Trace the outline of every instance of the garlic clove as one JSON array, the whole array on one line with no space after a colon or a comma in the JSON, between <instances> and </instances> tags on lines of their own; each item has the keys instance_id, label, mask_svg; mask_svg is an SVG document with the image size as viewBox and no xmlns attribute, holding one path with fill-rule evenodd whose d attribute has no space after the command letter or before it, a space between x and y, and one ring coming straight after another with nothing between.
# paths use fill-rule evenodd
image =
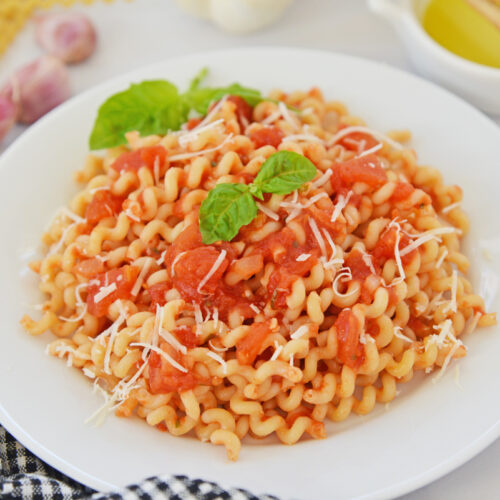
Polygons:
<instances>
[{"instance_id":1,"label":"garlic clove","mask_svg":"<svg viewBox=\"0 0 500 500\"><path fill-rule=\"evenodd\" d=\"M239 34L247 33L258 30L275 22L283 13L290 4L292 0L210 0L210 16L212 21L227 31Z\"/></svg>"},{"instance_id":2,"label":"garlic clove","mask_svg":"<svg viewBox=\"0 0 500 500\"><path fill-rule=\"evenodd\" d=\"M6 96L0 94L0 143L12 127L16 121L17 111L16 105Z\"/></svg>"},{"instance_id":3,"label":"garlic clove","mask_svg":"<svg viewBox=\"0 0 500 500\"><path fill-rule=\"evenodd\" d=\"M82 61L89 57L95 50L97 38L96 32L90 20L84 15L80 13L71 11L67 11L41 15L36 18L36 28L35 33L37 41L42 48L52 55L68 63L73 63Z\"/></svg>"},{"instance_id":4,"label":"garlic clove","mask_svg":"<svg viewBox=\"0 0 500 500\"><path fill-rule=\"evenodd\" d=\"M31 124L70 97L70 84L69 73L65 65L57 58L50 56L44 56L26 65L15 72L10 81L0 93L10 99L18 108L17 120L23 123Z\"/></svg>"}]
</instances>

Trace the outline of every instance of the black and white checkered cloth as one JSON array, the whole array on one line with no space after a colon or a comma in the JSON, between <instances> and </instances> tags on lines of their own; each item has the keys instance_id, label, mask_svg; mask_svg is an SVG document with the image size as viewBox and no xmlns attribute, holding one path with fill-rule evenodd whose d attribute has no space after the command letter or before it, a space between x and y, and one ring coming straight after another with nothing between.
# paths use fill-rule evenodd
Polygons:
<instances>
[{"instance_id":1,"label":"black and white checkered cloth","mask_svg":"<svg viewBox=\"0 0 500 500\"><path fill-rule=\"evenodd\" d=\"M43 462L25 448L0 425L0 499L25 500L150 500L162 499L183 500L197 500L201 499L214 500L277 500L275 496L256 496L244 490L236 489L224 490L215 483L194 479L190 479L184 476L154 477L145 480L138 484L131 485L119 492L109 493L97 492L74 481Z\"/></svg>"}]
</instances>

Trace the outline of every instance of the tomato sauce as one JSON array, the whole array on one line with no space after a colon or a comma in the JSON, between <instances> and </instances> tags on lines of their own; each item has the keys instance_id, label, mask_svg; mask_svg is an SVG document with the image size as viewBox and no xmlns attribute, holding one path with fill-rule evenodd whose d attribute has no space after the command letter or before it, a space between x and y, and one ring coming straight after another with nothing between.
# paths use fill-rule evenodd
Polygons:
<instances>
[{"instance_id":1,"label":"tomato sauce","mask_svg":"<svg viewBox=\"0 0 500 500\"><path fill-rule=\"evenodd\" d=\"M173 287L167 282L162 282L154 285L148 288L148 292L151 298L152 304L152 311L156 310L156 305L163 306L167 303L165 293Z\"/></svg>"},{"instance_id":2,"label":"tomato sauce","mask_svg":"<svg viewBox=\"0 0 500 500\"><path fill-rule=\"evenodd\" d=\"M159 161L160 168L164 166L167 152L162 146L151 146L149 147L140 148L134 151L123 153L117 158L111 166L113 169L120 173L127 171L137 172L141 167L145 166L153 171L156 161Z\"/></svg>"},{"instance_id":3,"label":"tomato sauce","mask_svg":"<svg viewBox=\"0 0 500 500\"><path fill-rule=\"evenodd\" d=\"M403 201L412 195L415 189L411 184L404 182L397 182L395 189L390 199L395 202Z\"/></svg>"},{"instance_id":4,"label":"tomato sauce","mask_svg":"<svg viewBox=\"0 0 500 500\"><path fill-rule=\"evenodd\" d=\"M396 227L392 227L381 235L372 252L375 261L381 268L385 262L390 259L395 259L395 248L398 230ZM404 232L400 231L399 234L400 237L399 246L400 251L406 247L411 241L411 240ZM417 250L416 249L401 257L402 264L410 263Z\"/></svg>"},{"instance_id":5,"label":"tomato sauce","mask_svg":"<svg viewBox=\"0 0 500 500\"><path fill-rule=\"evenodd\" d=\"M343 193L350 189L355 182L362 182L373 188L378 188L387 181L387 176L385 171L380 164L378 157L373 154L351 159L345 162L334 165L330 182L335 191Z\"/></svg>"},{"instance_id":6,"label":"tomato sauce","mask_svg":"<svg viewBox=\"0 0 500 500\"><path fill-rule=\"evenodd\" d=\"M156 394L175 392L180 392L192 389L198 385L200 381L196 375L189 371L186 373L176 368L160 355L156 352L152 351L148 360L149 366L149 385L151 393ZM161 344L160 348L176 361L183 366L183 358L182 354L167 343L165 342Z\"/></svg>"},{"instance_id":7,"label":"tomato sauce","mask_svg":"<svg viewBox=\"0 0 500 500\"><path fill-rule=\"evenodd\" d=\"M255 130L250 133L250 138L254 144L257 149L267 145L270 145L276 148L280 145L284 137L283 132L279 128L272 126L269 126Z\"/></svg>"},{"instance_id":8,"label":"tomato sauce","mask_svg":"<svg viewBox=\"0 0 500 500\"><path fill-rule=\"evenodd\" d=\"M123 202L126 197L113 195L109 190L98 190L94 195L86 209L85 216L88 223L93 225L97 224L100 220L110 217L114 217L121 211Z\"/></svg>"},{"instance_id":9,"label":"tomato sauce","mask_svg":"<svg viewBox=\"0 0 500 500\"><path fill-rule=\"evenodd\" d=\"M341 139L338 143L348 150L361 152L372 148L378 145L379 143L371 134L367 134L362 132L352 132ZM346 128L345 124L344 126L339 127L339 130ZM360 147L364 144L363 151L360 151Z\"/></svg>"},{"instance_id":10,"label":"tomato sauce","mask_svg":"<svg viewBox=\"0 0 500 500\"><path fill-rule=\"evenodd\" d=\"M363 280L367 277L372 273L369 266L367 265L363 259L363 253L357 249L353 249L348 255L345 260L344 265L350 268L353 279Z\"/></svg>"},{"instance_id":11,"label":"tomato sauce","mask_svg":"<svg viewBox=\"0 0 500 500\"><path fill-rule=\"evenodd\" d=\"M361 326L358 320L350 309L343 309L334 324L337 330L338 351L337 356L339 362L348 366L353 369L359 368L364 360L364 349L360 342Z\"/></svg>"},{"instance_id":12,"label":"tomato sauce","mask_svg":"<svg viewBox=\"0 0 500 500\"><path fill-rule=\"evenodd\" d=\"M102 317L106 315L109 307L116 299L131 299L131 291L139 273L139 268L128 265L125 266L102 273L94 277L95 281L90 284L87 289L87 301L88 311L93 315L97 317ZM115 283L116 289L96 303L95 297L101 288Z\"/></svg>"},{"instance_id":13,"label":"tomato sauce","mask_svg":"<svg viewBox=\"0 0 500 500\"><path fill-rule=\"evenodd\" d=\"M251 324L248 334L236 344L236 351L237 359L240 364L252 364L255 360L266 338L271 331L270 325L270 321L264 321L266 322L255 323Z\"/></svg>"}]
</instances>

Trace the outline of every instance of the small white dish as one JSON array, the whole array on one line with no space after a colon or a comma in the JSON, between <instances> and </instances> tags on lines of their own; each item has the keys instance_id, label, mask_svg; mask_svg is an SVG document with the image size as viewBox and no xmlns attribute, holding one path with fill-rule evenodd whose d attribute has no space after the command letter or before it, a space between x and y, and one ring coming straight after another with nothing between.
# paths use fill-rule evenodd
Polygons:
<instances>
[{"instance_id":1,"label":"small white dish","mask_svg":"<svg viewBox=\"0 0 500 500\"><path fill-rule=\"evenodd\" d=\"M394 27L403 41L415 66L423 75L448 88L489 114L500 115L500 69L490 67L469 61L445 49L430 37L424 29L421 22L422 17L429 0L368 0L368 4L372 10L387 19Z\"/></svg>"},{"instance_id":2,"label":"small white dish","mask_svg":"<svg viewBox=\"0 0 500 500\"><path fill-rule=\"evenodd\" d=\"M224 449L186 437L175 437L152 428L138 419L121 419L111 415L101 428L85 425L83 421L103 403L99 394L92 394L92 384L81 373L67 367L63 361L44 355L44 348L51 336L32 337L19 326L19 319L40 299L36 276L27 269L30 249L37 248L40 236L52 216L76 191L72 173L82 166L88 147L88 137L99 105L110 95L142 80L165 78L184 88L201 67L210 67L210 85L225 85L234 81L266 91L280 86L287 91L320 87L327 98L344 101L354 115L362 116L370 126L382 131L409 127L421 162L439 167L447 183L461 184L465 191L464 208L471 218L471 229L464 249L471 261L470 277L475 289L485 297L488 311L500 311L500 243L494 205L500 181L500 129L471 106L446 91L426 81L382 64L332 53L282 48L255 48L195 54L167 61L120 76L68 101L29 129L0 158L0 354L0 423L40 458L77 480L100 490L115 489L156 474L180 474L217 482L223 486L246 488L255 494L270 493L284 499L377 499L394 497L427 484L464 463L500 436L500 382L498 363L500 342L499 327L479 330L463 339L469 348L467 357L459 361L461 390L454 381L455 362L436 385L429 378L416 377L386 409L382 404L371 414L328 425L326 440L306 440L289 448L273 440L245 440L238 463L228 463ZM491 263L481 255L486 249L492 257Z\"/></svg>"}]
</instances>

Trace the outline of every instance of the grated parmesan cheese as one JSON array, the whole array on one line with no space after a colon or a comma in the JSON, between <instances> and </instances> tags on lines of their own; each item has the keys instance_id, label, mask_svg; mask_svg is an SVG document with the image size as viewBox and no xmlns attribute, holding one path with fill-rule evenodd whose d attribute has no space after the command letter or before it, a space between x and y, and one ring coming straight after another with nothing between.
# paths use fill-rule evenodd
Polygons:
<instances>
[{"instance_id":1,"label":"grated parmesan cheese","mask_svg":"<svg viewBox=\"0 0 500 500\"><path fill-rule=\"evenodd\" d=\"M270 218L276 221L278 221L280 218L278 214L259 202L256 202L257 208Z\"/></svg>"},{"instance_id":2,"label":"grated parmesan cheese","mask_svg":"<svg viewBox=\"0 0 500 500\"><path fill-rule=\"evenodd\" d=\"M189 371L185 367L180 364L167 353L162 350L158 347L151 344L140 342L135 342L130 344L130 346L134 346L146 348L154 352L155 352L161 356L170 364L175 368L183 372L183 373L187 373Z\"/></svg>"},{"instance_id":3,"label":"grated parmesan cheese","mask_svg":"<svg viewBox=\"0 0 500 500\"><path fill-rule=\"evenodd\" d=\"M396 263L400 277L393 280L393 284L404 280L406 276L405 273L402 263L400 249L399 251L400 235L400 231L398 230L396 234L396 238L394 250Z\"/></svg>"},{"instance_id":4,"label":"grated parmesan cheese","mask_svg":"<svg viewBox=\"0 0 500 500\"><path fill-rule=\"evenodd\" d=\"M182 251L184 252L180 252L174 259L171 266L171 277L174 277L175 275L175 266L182 256L186 254L186 251Z\"/></svg>"},{"instance_id":5,"label":"grated parmesan cheese","mask_svg":"<svg viewBox=\"0 0 500 500\"><path fill-rule=\"evenodd\" d=\"M203 320L203 316L199 305L195 303L193 303L194 310L194 314L196 325L196 334L197 336L201 335L202 331L201 332L201 327Z\"/></svg>"},{"instance_id":6,"label":"grated parmesan cheese","mask_svg":"<svg viewBox=\"0 0 500 500\"><path fill-rule=\"evenodd\" d=\"M381 143L380 143L367 150L365 150L358 155L358 158L360 158L376 152L383 148L383 144Z\"/></svg>"},{"instance_id":7,"label":"grated parmesan cheese","mask_svg":"<svg viewBox=\"0 0 500 500\"><path fill-rule=\"evenodd\" d=\"M307 260L311 257L311 254L305 253L301 254L296 258L296 261L301 262L303 262Z\"/></svg>"},{"instance_id":8,"label":"grated parmesan cheese","mask_svg":"<svg viewBox=\"0 0 500 500\"><path fill-rule=\"evenodd\" d=\"M227 252L224 248L220 253L213 265L209 271L205 276L200 283L197 288L197 293L202 293L201 291L205 285L214 274L217 270L222 264L225 259Z\"/></svg>"},{"instance_id":9,"label":"grated parmesan cheese","mask_svg":"<svg viewBox=\"0 0 500 500\"><path fill-rule=\"evenodd\" d=\"M324 144L324 141L318 137L314 135L310 134L290 134L292 135L285 136L282 142L289 141L307 141L322 144Z\"/></svg>"},{"instance_id":10,"label":"grated parmesan cheese","mask_svg":"<svg viewBox=\"0 0 500 500\"><path fill-rule=\"evenodd\" d=\"M282 115L286 122L288 122L293 129L298 130L299 128L298 124L297 123L292 117L286 105L286 104L281 101L278 104L279 109Z\"/></svg>"},{"instance_id":11,"label":"grated parmesan cheese","mask_svg":"<svg viewBox=\"0 0 500 500\"><path fill-rule=\"evenodd\" d=\"M207 149L194 152L177 154L168 158L172 162L179 161L189 159L198 156L214 152L219 150L225 145L232 139L233 135L231 132L224 140L224 141L217 146Z\"/></svg>"},{"instance_id":12,"label":"grated parmesan cheese","mask_svg":"<svg viewBox=\"0 0 500 500\"><path fill-rule=\"evenodd\" d=\"M144 264L141 270L135 283L131 290L131 295L135 297L139 292L143 284L145 277L149 270L151 266L151 260L148 259Z\"/></svg>"},{"instance_id":13,"label":"grated parmesan cheese","mask_svg":"<svg viewBox=\"0 0 500 500\"><path fill-rule=\"evenodd\" d=\"M159 332L160 337L161 337L175 349L183 354L187 354L187 348L183 344L179 342L177 338L169 332L160 327Z\"/></svg>"},{"instance_id":14,"label":"grated parmesan cheese","mask_svg":"<svg viewBox=\"0 0 500 500\"><path fill-rule=\"evenodd\" d=\"M385 142L390 145L394 148L400 150L404 149L402 145L384 134L369 128L365 126L351 126L343 129L338 132L328 141L327 145L331 146L335 144L344 137L350 134L355 132L359 132L368 134L372 136L376 139Z\"/></svg>"},{"instance_id":15,"label":"grated parmesan cheese","mask_svg":"<svg viewBox=\"0 0 500 500\"><path fill-rule=\"evenodd\" d=\"M336 204L332 213L331 220L331 222L335 222L340 214L342 213L342 211L347 205L352 195L352 191L349 191L346 197L345 198L343 194L338 196L338 200Z\"/></svg>"},{"instance_id":16,"label":"grated parmesan cheese","mask_svg":"<svg viewBox=\"0 0 500 500\"><path fill-rule=\"evenodd\" d=\"M260 310L255 304L250 304L250 306L249 306L256 314L260 314L261 311Z\"/></svg>"},{"instance_id":17,"label":"grated parmesan cheese","mask_svg":"<svg viewBox=\"0 0 500 500\"><path fill-rule=\"evenodd\" d=\"M70 317L58 316L59 319L63 321L70 322L77 322L83 319L87 311L87 304L84 304L84 306L80 314L76 317Z\"/></svg>"},{"instance_id":18,"label":"grated parmesan cheese","mask_svg":"<svg viewBox=\"0 0 500 500\"><path fill-rule=\"evenodd\" d=\"M272 357L271 355L270 361L274 361L277 360L279 356L283 349L283 346L281 345L275 340L274 342L275 348L275 352L274 350Z\"/></svg>"},{"instance_id":19,"label":"grated parmesan cheese","mask_svg":"<svg viewBox=\"0 0 500 500\"><path fill-rule=\"evenodd\" d=\"M296 331L290 335L290 338L295 340L300 338L309 333L309 326L307 325L301 325Z\"/></svg>"},{"instance_id":20,"label":"grated parmesan cheese","mask_svg":"<svg viewBox=\"0 0 500 500\"><path fill-rule=\"evenodd\" d=\"M309 226L310 226L314 236L317 241L322 254L326 257L326 248L324 240L321 234L316 222L312 217L308 219Z\"/></svg>"},{"instance_id":21,"label":"grated parmesan cheese","mask_svg":"<svg viewBox=\"0 0 500 500\"><path fill-rule=\"evenodd\" d=\"M455 209L455 208L459 208L461 204L461 202L456 202L454 203L449 205L445 207L441 210L441 213L446 214Z\"/></svg>"},{"instance_id":22,"label":"grated parmesan cheese","mask_svg":"<svg viewBox=\"0 0 500 500\"><path fill-rule=\"evenodd\" d=\"M156 260L157 265L161 265L165 262L165 258L167 251L168 250L164 250L161 254L159 259Z\"/></svg>"},{"instance_id":23,"label":"grated parmesan cheese","mask_svg":"<svg viewBox=\"0 0 500 500\"><path fill-rule=\"evenodd\" d=\"M329 169L315 181L312 182L311 185L312 188L318 188L326 184L333 173L334 172L330 169Z\"/></svg>"},{"instance_id":24,"label":"grated parmesan cheese","mask_svg":"<svg viewBox=\"0 0 500 500\"><path fill-rule=\"evenodd\" d=\"M436 263L436 268L440 268L442 265L445 259L448 254L448 249L445 247L437 262Z\"/></svg>"},{"instance_id":25,"label":"grated parmesan cheese","mask_svg":"<svg viewBox=\"0 0 500 500\"><path fill-rule=\"evenodd\" d=\"M98 303L111 294L115 291L117 290L117 286L115 282L114 282L109 285L101 287L94 297L94 303Z\"/></svg>"},{"instance_id":26,"label":"grated parmesan cheese","mask_svg":"<svg viewBox=\"0 0 500 500\"><path fill-rule=\"evenodd\" d=\"M209 351L205 354L211 358L222 365L223 369L223 374L226 375L227 375L227 363L219 354Z\"/></svg>"},{"instance_id":27,"label":"grated parmesan cheese","mask_svg":"<svg viewBox=\"0 0 500 500\"><path fill-rule=\"evenodd\" d=\"M180 146L184 148L191 142L195 141L199 136L202 133L213 128L216 128L224 122L223 118L219 119L205 125L202 125L203 121L191 130L180 136L178 140Z\"/></svg>"},{"instance_id":28,"label":"grated parmesan cheese","mask_svg":"<svg viewBox=\"0 0 500 500\"><path fill-rule=\"evenodd\" d=\"M414 342L414 340L401 333L402 329L400 326L394 326L393 331L394 336L407 342L412 343Z\"/></svg>"}]
</instances>

